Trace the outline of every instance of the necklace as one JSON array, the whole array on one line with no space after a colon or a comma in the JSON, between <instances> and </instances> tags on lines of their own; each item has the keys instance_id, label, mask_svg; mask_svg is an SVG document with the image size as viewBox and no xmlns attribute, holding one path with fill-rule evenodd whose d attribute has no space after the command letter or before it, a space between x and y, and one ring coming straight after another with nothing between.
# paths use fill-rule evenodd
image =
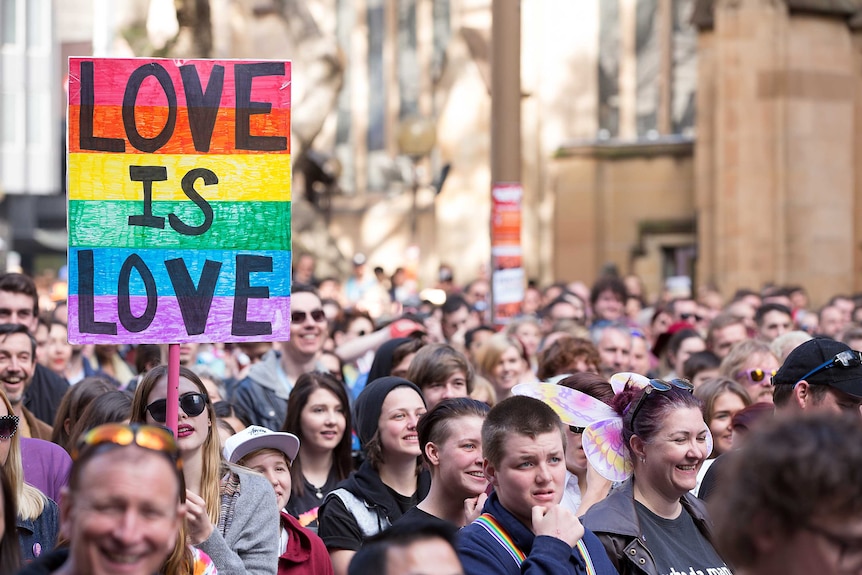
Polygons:
<instances>
[{"instance_id":1,"label":"necklace","mask_svg":"<svg viewBox=\"0 0 862 575\"><path fill-rule=\"evenodd\" d=\"M324 494L322 490L325 485L321 486L317 486L313 484L305 478L305 482L307 487L315 491L315 496L319 499L323 499Z\"/></svg>"}]
</instances>

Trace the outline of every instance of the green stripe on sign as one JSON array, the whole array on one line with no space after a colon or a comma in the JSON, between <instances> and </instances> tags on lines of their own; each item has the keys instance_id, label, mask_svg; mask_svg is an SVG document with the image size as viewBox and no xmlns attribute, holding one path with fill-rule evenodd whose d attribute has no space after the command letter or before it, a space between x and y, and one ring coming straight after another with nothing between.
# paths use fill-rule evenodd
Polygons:
<instances>
[{"instance_id":1,"label":"green stripe on sign","mask_svg":"<svg viewBox=\"0 0 862 575\"><path fill-rule=\"evenodd\" d=\"M291 250L291 202L211 202L212 220L206 231L197 235L190 234L205 227L205 214L192 200L178 202L172 201L152 201L152 216L163 219L163 229L129 224L129 216L143 216L144 201L69 201L69 247L200 249L245 250ZM172 212L176 217L173 228L169 216ZM175 228L182 229L184 224L187 228L183 234Z\"/></svg>"}]
</instances>

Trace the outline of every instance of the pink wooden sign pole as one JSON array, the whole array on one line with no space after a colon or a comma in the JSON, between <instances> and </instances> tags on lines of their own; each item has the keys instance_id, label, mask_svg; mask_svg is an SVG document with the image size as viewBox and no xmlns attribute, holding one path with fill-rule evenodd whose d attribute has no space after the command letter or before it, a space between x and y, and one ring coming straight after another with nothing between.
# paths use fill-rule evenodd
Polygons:
<instances>
[{"instance_id":1,"label":"pink wooden sign pole","mask_svg":"<svg viewBox=\"0 0 862 575\"><path fill-rule=\"evenodd\" d=\"M179 385L180 349L180 344L169 344L168 349L168 381L166 403L167 401L166 418L166 425L173 433L175 438L177 438L178 430Z\"/></svg>"}]
</instances>

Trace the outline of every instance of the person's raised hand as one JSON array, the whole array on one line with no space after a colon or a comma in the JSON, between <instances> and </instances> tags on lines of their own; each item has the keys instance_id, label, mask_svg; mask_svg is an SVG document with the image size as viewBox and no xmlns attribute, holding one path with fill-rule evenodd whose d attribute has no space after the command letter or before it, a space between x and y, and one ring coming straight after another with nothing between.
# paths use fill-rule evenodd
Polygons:
<instances>
[{"instance_id":1,"label":"person's raised hand","mask_svg":"<svg viewBox=\"0 0 862 575\"><path fill-rule=\"evenodd\" d=\"M203 498L189 490L186 490L186 515L189 539L192 545L198 545L208 539L214 528L206 509L206 503Z\"/></svg>"},{"instance_id":2,"label":"person's raised hand","mask_svg":"<svg viewBox=\"0 0 862 575\"><path fill-rule=\"evenodd\" d=\"M471 523L481 515L485 503L488 497L486 493L482 493L477 496L469 498L464 501L465 520L465 526Z\"/></svg>"},{"instance_id":3,"label":"person's raised hand","mask_svg":"<svg viewBox=\"0 0 862 575\"><path fill-rule=\"evenodd\" d=\"M559 505L553 505L548 507L535 505L532 509L532 530L536 536L543 535L558 538L566 543L573 548L584 535L585 530L576 516L567 509Z\"/></svg>"}]
</instances>

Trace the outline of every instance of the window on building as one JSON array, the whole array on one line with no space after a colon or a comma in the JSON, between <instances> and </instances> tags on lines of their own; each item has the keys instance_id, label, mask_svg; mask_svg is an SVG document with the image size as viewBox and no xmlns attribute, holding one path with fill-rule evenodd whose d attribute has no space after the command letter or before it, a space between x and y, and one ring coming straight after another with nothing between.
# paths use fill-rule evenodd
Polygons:
<instances>
[{"instance_id":1,"label":"window on building","mask_svg":"<svg viewBox=\"0 0 862 575\"><path fill-rule=\"evenodd\" d=\"M695 0L602 0L599 4L599 53L598 57L599 119L599 138L650 139L660 135L674 134L691 135L694 126L696 72L696 30L690 21Z\"/></svg>"}]
</instances>

